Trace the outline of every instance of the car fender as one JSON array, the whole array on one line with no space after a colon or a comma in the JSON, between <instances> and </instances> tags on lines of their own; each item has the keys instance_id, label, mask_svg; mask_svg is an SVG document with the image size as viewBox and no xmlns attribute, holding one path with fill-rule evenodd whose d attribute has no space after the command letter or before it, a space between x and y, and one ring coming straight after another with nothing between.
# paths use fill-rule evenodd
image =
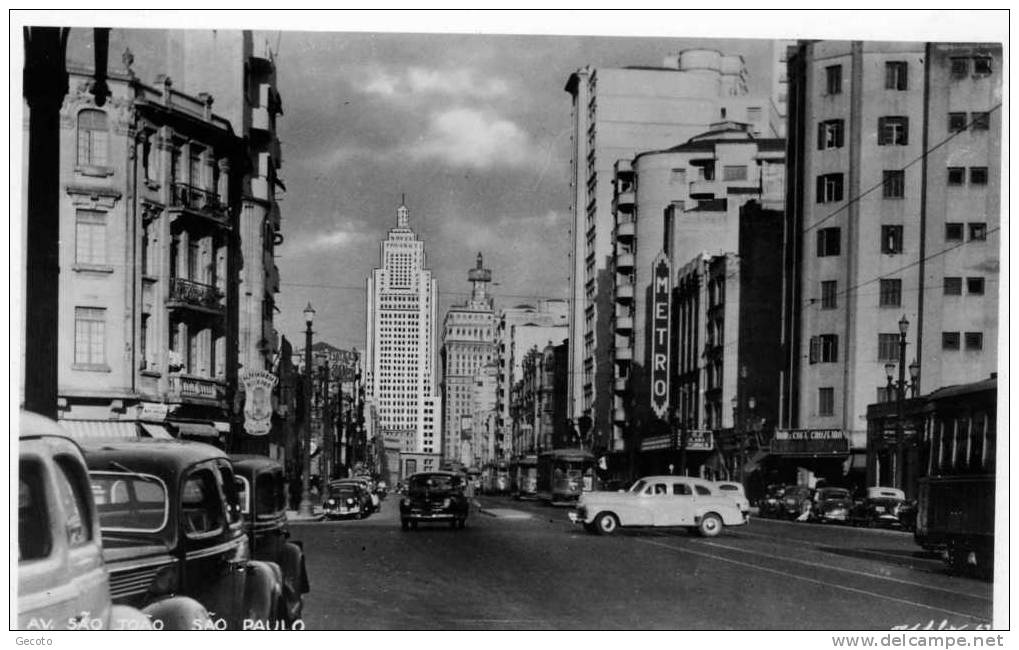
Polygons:
<instances>
[{"instance_id":1,"label":"car fender","mask_svg":"<svg viewBox=\"0 0 1019 650\"><path fill-rule=\"evenodd\" d=\"M305 563L305 558L302 546L289 540L282 546L279 563L283 579L296 593L309 593L309 588Z\"/></svg>"},{"instance_id":2,"label":"car fender","mask_svg":"<svg viewBox=\"0 0 1019 650\"><path fill-rule=\"evenodd\" d=\"M141 612L151 624L152 629L173 630L204 630L215 629L209 613L205 606L193 598L182 596L172 596L160 600L145 607Z\"/></svg>"},{"instance_id":3,"label":"car fender","mask_svg":"<svg viewBox=\"0 0 1019 650\"><path fill-rule=\"evenodd\" d=\"M243 574L245 578L244 593L244 619L250 620L271 621L283 613L276 611L283 592L283 575L279 565L274 562L254 561L248 561Z\"/></svg>"}]
</instances>

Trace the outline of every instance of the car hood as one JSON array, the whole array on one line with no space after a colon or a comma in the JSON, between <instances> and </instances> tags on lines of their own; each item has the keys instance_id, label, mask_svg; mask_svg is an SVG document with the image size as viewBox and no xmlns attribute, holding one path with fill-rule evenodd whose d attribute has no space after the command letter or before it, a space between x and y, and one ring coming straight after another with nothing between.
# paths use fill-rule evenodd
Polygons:
<instances>
[{"instance_id":1,"label":"car hood","mask_svg":"<svg viewBox=\"0 0 1019 650\"><path fill-rule=\"evenodd\" d=\"M850 508L852 505L852 500L845 498L832 498L828 499L825 499L820 502L819 507L826 509L839 508Z\"/></svg>"}]
</instances>

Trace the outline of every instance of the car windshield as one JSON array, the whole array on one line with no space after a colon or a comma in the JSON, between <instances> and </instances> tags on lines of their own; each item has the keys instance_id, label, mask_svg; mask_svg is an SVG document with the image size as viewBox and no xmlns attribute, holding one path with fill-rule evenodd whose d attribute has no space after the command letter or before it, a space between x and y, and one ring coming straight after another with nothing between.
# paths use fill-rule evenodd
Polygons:
<instances>
[{"instance_id":1,"label":"car windshield","mask_svg":"<svg viewBox=\"0 0 1019 650\"><path fill-rule=\"evenodd\" d=\"M418 491L447 491L459 488L462 482L460 477L437 474L435 475L423 475L411 477L409 486L411 490Z\"/></svg>"},{"instance_id":2,"label":"car windshield","mask_svg":"<svg viewBox=\"0 0 1019 650\"><path fill-rule=\"evenodd\" d=\"M255 497L256 516L273 516L285 509L285 494L282 473L277 472L259 474L256 478Z\"/></svg>"},{"instance_id":3,"label":"car windshield","mask_svg":"<svg viewBox=\"0 0 1019 650\"><path fill-rule=\"evenodd\" d=\"M640 493L647 484L644 480L639 480L629 488L628 492L633 493Z\"/></svg>"},{"instance_id":4,"label":"car windshield","mask_svg":"<svg viewBox=\"0 0 1019 650\"><path fill-rule=\"evenodd\" d=\"M820 499L846 499L850 497L848 490L842 489L828 489L820 492Z\"/></svg>"},{"instance_id":5,"label":"car windshield","mask_svg":"<svg viewBox=\"0 0 1019 650\"><path fill-rule=\"evenodd\" d=\"M162 481L156 477L149 475L108 472L95 472L90 474L93 494L96 504L102 530L141 532L157 532L166 525L168 513L168 501L166 488Z\"/></svg>"}]
</instances>

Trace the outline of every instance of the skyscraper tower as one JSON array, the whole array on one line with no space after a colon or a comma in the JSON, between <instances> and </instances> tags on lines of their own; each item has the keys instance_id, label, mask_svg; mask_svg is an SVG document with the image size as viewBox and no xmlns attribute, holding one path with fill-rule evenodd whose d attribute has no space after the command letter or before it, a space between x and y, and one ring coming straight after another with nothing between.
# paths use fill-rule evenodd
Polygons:
<instances>
[{"instance_id":1,"label":"skyscraper tower","mask_svg":"<svg viewBox=\"0 0 1019 650\"><path fill-rule=\"evenodd\" d=\"M425 265L424 244L409 227L409 209L402 203L397 211L397 223L380 246L380 267L373 270L367 282L366 400L376 409L380 431L384 438L400 439L402 451L420 453L438 453L439 435L437 428L440 400L436 393L435 359L437 282Z\"/></svg>"},{"instance_id":2,"label":"skyscraper tower","mask_svg":"<svg viewBox=\"0 0 1019 650\"><path fill-rule=\"evenodd\" d=\"M474 386L479 369L496 359L496 323L493 300L488 294L488 285L492 277L491 271L483 267L483 257L479 251L475 268L468 271L468 279L472 286L470 297L464 304L451 307L444 320L442 342L444 416L443 459L471 465L479 455L480 447L476 434L480 433L473 420Z\"/></svg>"}]
</instances>

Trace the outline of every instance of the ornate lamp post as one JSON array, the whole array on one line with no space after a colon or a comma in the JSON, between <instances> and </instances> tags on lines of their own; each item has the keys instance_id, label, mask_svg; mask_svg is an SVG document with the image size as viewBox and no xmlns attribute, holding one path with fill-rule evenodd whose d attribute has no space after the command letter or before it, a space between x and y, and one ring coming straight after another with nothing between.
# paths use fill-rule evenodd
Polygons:
<instances>
[{"instance_id":1,"label":"ornate lamp post","mask_svg":"<svg viewBox=\"0 0 1019 650\"><path fill-rule=\"evenodd\" d=\"M310 480L311 462L310 458L311 426L312 370L311 365L312 349L312 324L315 313L316 313L309 302L303 313L306 321L305 362L304 383L305 405L303 420L303 453L302 490L299 511L302 516L312 516L313 512L310 496Z\"/></svg>"},{"instance_id":2,"label":"ornate lamp post","mask_svg":"<svg viewBox=\"0 0 1019 650\"><path fill-rule=\"evenodd\" d=\"M908 366L911 382L906 381L905 374L907 369L906 360L907 334L910 323L904 314L898 322L900 336L899 345L898 377L895 381L896 364L891 362L885 364L885 370L888 383L889 395L894 390L897 410L895 446L893 456L893 471L892 475L894 486L903 490L904 476L905 444L904 410L907 387L911 392L911 396L916 396L918 389L920 366L916 359Z\"/></svg>"}]
</instances>

